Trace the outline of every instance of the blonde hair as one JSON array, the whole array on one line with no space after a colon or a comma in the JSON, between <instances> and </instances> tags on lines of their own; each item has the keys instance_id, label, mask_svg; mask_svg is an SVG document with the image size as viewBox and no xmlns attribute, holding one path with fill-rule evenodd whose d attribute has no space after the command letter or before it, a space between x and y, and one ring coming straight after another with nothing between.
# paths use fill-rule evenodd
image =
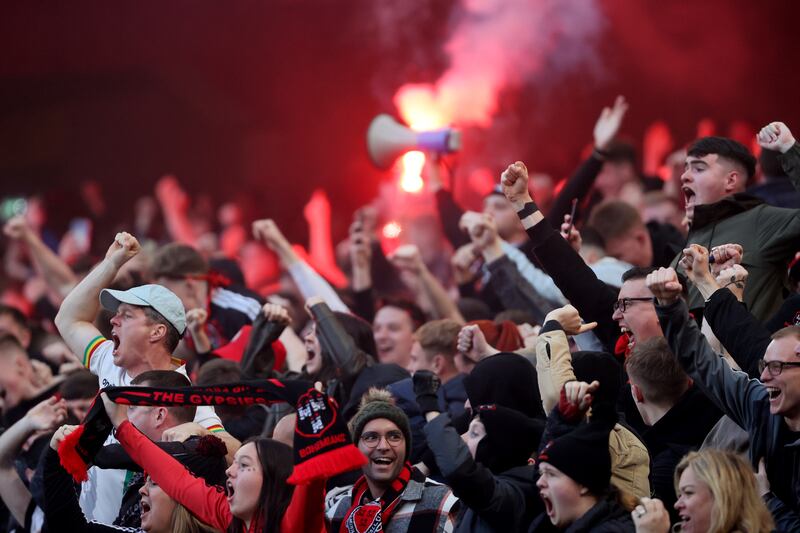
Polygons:
<instances>
[{"instance_id":1,"label":"blonde hair","mask_svg":"<svg viewBox=\"0 0 800 533\"><path fill-rule=\"evenodd\" d=\"M754 533L770 533L774 528L773 518L758 493L755 476L751 467L742 457L731 452L712 449L707 449L697 452L691 452L682 458L675 471L674 480L676 494L680 495L679 484L680 477L687 468L691 467L696 477L707 486L712 495L713 501L709 533L727 533L731 532Z\"/></svg>"},{"instance_id":2,"label":"blonde hair","mask_svg":"<svg viewBox=\"0 0 800 533\"><path fill-rule=\"evenodd\" d=\"M176 506L172 513L170 525L170 531L177 533L218 533L221 531L206 524L201 521L187 509L182 505L176 502Z\"/></svg>"}]
</instances>

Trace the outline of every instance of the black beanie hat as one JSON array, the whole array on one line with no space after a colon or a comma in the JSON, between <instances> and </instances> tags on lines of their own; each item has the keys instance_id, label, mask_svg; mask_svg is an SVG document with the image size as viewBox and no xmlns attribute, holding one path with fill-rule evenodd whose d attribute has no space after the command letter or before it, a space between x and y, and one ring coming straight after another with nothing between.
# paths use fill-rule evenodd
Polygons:
<instances>
[{"instance_id":1,"label":"black beanie hat","mask_svg":"<svg viewBox=\"0 0 800 533\"><path fill-rule=\"evenodd\" d=\"M360 407L349 423L354 443L358 445L365 426L371 420L382 418L389 420L397 426L405 437L405 459L410 461L411 453L411 433L409 420L406 414L396 405L391 393L384 389L372 388L362 397Z\"/></svg>"},{"instance_id":2,"label":"black beanie hat","mask_svg":"<svg viewBox=\"0 0 800 533\"><path fill-rule=\"evenodd\" d=\"M180 462L195 476L204 479L210 486L225 486L227 464L225 458L227 454L227 449L223 441L214 435L204 435L187 447L185 451L172 453L173 457Z\"/></svg>"},{"instance_id":3,"label":"black beanie hat","mask_svg":"<svg viewBox=\"0 0 800 533\"><path fill-rule=\"evenodd\" d=\"M612 355L604 352L590 351L577 351L572 354L572 365L577 380L590 383L596 379L600 384L598 389L593 395L592 410L593 416L617 420L616 404L619 396L623 381L622 367Z\"/></svg>"},{"instance_id":4,"label":"black beanie hat","mask_svg":"<svg viewBox=\"0 0 800 533\"><path fill-rule=\"evenodd\" d=\"M524 357L519 354L502 352L482 360L477 364L469 375L465 376L463 382L471 406L478 406L495 404L519 411L530 417L543 416L543 411L539 392L536 372L532 364Z\"/></svg>"},{"instance_id":5,"label":"black beanie hat","mask_svg":"<svg viewBox=\"0 0 800 533\"><path fill-rule=\"evenodd\" d=\"M478 408L478 413L486 431L486 435L477 445L475 460L491 470L494 474L499 474L513 467L524 466L528 464L528 460L538 447L544 428L544 420L531 418L518 411L497 405L483 405Z\"/></svg>"},{"instance_id":6,"label":"black beanie hat","mask_svg":"<svg viewBox=\"0 0 800 533\"><path fill-rule=\"evenodd\" d=\"M609 435L611 427L607 423L590 422L579 426L574 430L548 443L541 451L538 458L537 464L545 462L558 469L577 483L584 486L595 495L600 495L610 486L611 474L611 460L609 450Z\"/></svg>"}]
</instances>

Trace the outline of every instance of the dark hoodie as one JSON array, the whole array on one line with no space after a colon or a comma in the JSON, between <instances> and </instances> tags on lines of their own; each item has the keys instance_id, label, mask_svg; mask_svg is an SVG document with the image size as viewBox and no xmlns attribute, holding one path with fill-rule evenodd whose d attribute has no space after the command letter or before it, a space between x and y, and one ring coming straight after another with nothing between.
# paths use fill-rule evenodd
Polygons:
<instances>
[{"instance_id":1,"label":"dark hoodie","mask_svg":"<svg viewBox=\"0 0 800 533\"><path fill-rule=\"evenodd\" d=\"M694 217L686 244L698 244L710 249L714 246L730 243L740 244L745 251L741 265L748 270L749 275L744 294L744 302L759 321L765 321L777 311L784 299L784 285L787 264L795 253L800 235L800 211L769 206L759 199L743 193L728 196L713 204L697 205L694 210ZM704 307L704 299L694 286L689 287L689 309L697 312ZM795 145L787 155L796 152L793 156L800 161L800 148ZM796 176L791 177L796 186L800 183L800 167ZM681 254L677 254L672 264L676 268Z\"/></svg>"}]
</instances>

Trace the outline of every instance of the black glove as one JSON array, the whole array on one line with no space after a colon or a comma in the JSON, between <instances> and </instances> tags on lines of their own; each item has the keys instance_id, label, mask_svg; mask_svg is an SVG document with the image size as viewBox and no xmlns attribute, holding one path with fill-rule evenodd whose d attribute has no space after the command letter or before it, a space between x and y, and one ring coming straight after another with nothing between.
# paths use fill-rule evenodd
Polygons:
<instances>
[{"instance_id":1,"label":"black glove","mask_svg":"<svg viewBox=\"0 0 800 533\"><path fill-rule=\"evenodd\" d=\"M437 392L442 382L437 375L432 372L425 370L421 370L414 373L413 378L413 386L417 403L423 415L429 412L440 411Z\"/></svg>"}]
</instances>

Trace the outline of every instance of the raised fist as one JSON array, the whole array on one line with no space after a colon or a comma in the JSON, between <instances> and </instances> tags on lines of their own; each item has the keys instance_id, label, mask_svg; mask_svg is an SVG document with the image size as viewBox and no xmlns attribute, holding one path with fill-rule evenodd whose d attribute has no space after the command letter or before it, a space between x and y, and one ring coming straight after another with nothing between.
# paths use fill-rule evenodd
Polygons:
<instances>
[{"instance_id":1,"label":"raised fist","mask_svg":"<svg viewBox=\"0 0 800 533\"><path fill-rule=\"evenodd\" d=\"M26 220L24 215L18 215L8 220L3 229L5 235L10 238L16 240L25 240L31 233L31 229Z\"/></svg>"},{"instance_id":2,"label":"raised fist","mask_svg":"<svg viewBox=\"0 0 800 533\"><path fill-rule=\"evenodd\" d=\"M476 251L475 247L471 242L460 247L456 250L451 258L451 264L453 271L455 282L460 285L468 283L475 279L476 274L473 270L473 266L478 258L480 254Z\"/></svg>"},{"instance_id":3,"label":"raised fist","mask_svg":"<svg viewBox=\"0 0 800 533\"><path fill-rule=\"evenodd\" d=\"M262 219L254 221L252 225L253 234L256 239L261 241L271 249L276 252L285 248L291 248L291 246L282 233L273 219Z\"/></svg>"},{"instance_id":4,"label":"raised fist","mask_svg":"<svg viewBox=\"0 0 800 533\"><path fill-rule=\"evenodd\" d=\"M550 320L554 320L558 322L567 335L575 335L589 331L597 326L597 322L592 322L587 324L583 324L582 320L577 310L574 306L568 304L564 306L553 310L548 313L545 318L545 323Z\"/></svg>"},{"instance_id":5,"label":"raised fist","mask_svg":"<svg viewBox=\"0 0 800 533\"><path fill-rule=\"evenodd\" d=\"M208 318L208 314L206 310L202 308L197 308L186 311L186 327L194 334L201 329L202 329Z\"/></svg>"},{"instance_id":6,"label":"raised fist","mask_svg":"<svg viewBox=\"0 0 800 533\"><path fill-rule=\"evenodd\" d=\"M397 269L415 274L419 274L426 269L419 250L417 246L412 244L406 244L395 249L393 253L388 256L389 260Z\"/></svg>"},{"instance_id":7,"label":"raised fist","mask_svg":"<svg viewBox=\"0 0 800 533\"><path fill-rule=\"evenodd\" d=\"M671 268L664 268L662 267L647 276L646 282L647 286L653 294L658 300L661 305L668 305L675 302L680 296L682 289L675 270Z\"/></svg>"},{"instance_id":8,"label":"raised fist","mask_svg":"<svg viewBox=\"0 0 800 533\"><path fill-rule=\"evenodd\" d=\"M712 277L709 268L709 251L704 247L697 244L692 244L683 251L683 256L679 262L679 264L684 270L687 276L692 282L696 284L708 278Z\"/></svg>"},{"instance_id":9,"label":"raised fist","mask_svg":"<svg viewBox=\"0 0 800 533\"><path fill-rule=\"evenodd\" d=\"M741 262L743 255L743 247L738 244L724 244L718 246L712 247L710 251L709 260L711 264L711 270L714 275L718 275L721 271Z\"/></svg>"},{"instance_id":10,"label":"raised fist","mask_svg":"<svg viewBox=\"0 0 800 533\"><path fill-rule=\"evenodd\" d=\"M504 194L514 207L518 211L523 208L525 203L532 201L528 187L529 176L527 168L523 162L518 161L506 167L508 168L501 174L501 186Z\"/></svg>"},{"instance_id":11,"label":"raised fist","mask_svg":"<svg viewBox=\"0 0 800 533\"><path fill-rule=\"evenodd\" d=\"M124 264L138 254L141 248L137 239L129 233L125 232L116 233L115 239L107 250L105 258L111 261L117 268L121 268Z\"/></svg>"},{"instance_id":12,"label":"raised fist","mask_svg":"<svg viewBox=\"0 0 800 533\"><path fill-rule=\"evenodd\" d=\"M772 122L762 128L757 135L757 139L760 146L765 149L786 153L795 143L795 139L787 126L781 122Z\"/></svg>"},{"instance_id":13,"label":"raised fist","mask_svg":"<svg viewBox=\"0 0 800 533\"><path fill-rule=\"evenodd\" d=\"M274 303L267 303L262 306L262 313L268 321L280 324L287 327L292 321L288 311L285 307Z\"/></svg>"},{"instance_id":14,"label":"raised fist","mask_svg":"<svg viewBox=\"0 0 800 533\"><path fill-rule=\"evenodd\" d=\"M468 233L476 251L481 252L494 244L498 239L497 229L494 221L489 215L475 212L465 212L460 221L459 226Z\"/></svg>"}]
</instances>

